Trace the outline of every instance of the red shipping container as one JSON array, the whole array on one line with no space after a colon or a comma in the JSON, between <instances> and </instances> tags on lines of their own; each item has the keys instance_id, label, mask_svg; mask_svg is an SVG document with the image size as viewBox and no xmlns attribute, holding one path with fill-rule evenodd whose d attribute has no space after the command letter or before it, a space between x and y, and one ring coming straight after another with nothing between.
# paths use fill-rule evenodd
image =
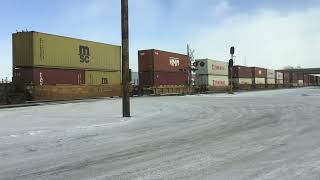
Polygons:
<instances>
[{"instance_id":1,"label":"red shipping container","mask_svg":"<svg viewBox=\"0 0 320 180\"><path fill-rule=\"evenodd\" d=\"M290 75L290 82L293 83L298 83L298 79L299 81L298 77L298 73L294 72L291 72Z\"/></svg>"},{"instance_id":2,"label":"red shipping container","mask_svg":"<svg viewBox=\"0 0 320 180\"><path fill-rule=\"evenodd\" d=\"M244 66L233 66L233 78L252 78L252 68Z\"/></svg>"},{"instance_id":3,"label":"red shipping container","mask_svg":"<svg viewBox=\"0 0 320 180\"><path fill-rule=\"evenodd\" d=\"M63 69L43 68L18 68L14 69L14 81L20 83L25 83L29 84L31 83L35 85L77 85L84 84L85 82L85 71L83 70L75 70Z\"/></svg>"},{"instance_id":4,"label":"red shipping container","mask_svg":"<svg viewBox=\"0 0 320 180\"><path fill-rule=\"evenodd\" d=\"M252 74L253 78L267 78L267 69L256 67L252 67Z\"/></svg>"},{"instance_id":5,"label":"red shipping container","mask_svg":"<svg viewBox=\"0 0 320 180\"><path fill-rule=\"evenodd\" d=\"M298 79L299 80L303 80L304 78L304 74L302 73L297 73Z\"/></svg>"},{"instance_id":6,"label":"red shipping container","mask_svg":"<svg viewBox=\"0 0 320 180\"><path fill-rule=\"evenodd\" d=\"M163 71L168 72L180 72L186 70L190 70L191 63L187 55L163 51L153 49L151 50L142 50L138 52L139 72L146 72L150 71L157 72Z\"/></svg>"},{"instance_id":7,"label":"red shipping container","mask_svg":"<svg viewBox=\"0 0 320 180\"><path fill-rule=\"evenodd\" d=\"M154 72L148 71L150 72L139 72L139 83L141 87L156 87L162 85L187 85L188 81L188 74L183 72Z\"/></svg>"},{"instance_id":8,"label":"red shipping container","mask_svg":"<svg viewBox=\"0 0 320 180\"><path fill-rule=\"evenodd\" d=\"M310 75L304 75L304 82L307 86L310 82Z\"/></svg>"},{"instance_id":9,"label":"red shipping container","mask_svg":"<svg viewBox=\"0 0 320 180\"><path fill-rule=\"evenodd\" d=\"M284 84L290 84L290 72L283 72L284 78Z\"/></svg>"}]
</instances>

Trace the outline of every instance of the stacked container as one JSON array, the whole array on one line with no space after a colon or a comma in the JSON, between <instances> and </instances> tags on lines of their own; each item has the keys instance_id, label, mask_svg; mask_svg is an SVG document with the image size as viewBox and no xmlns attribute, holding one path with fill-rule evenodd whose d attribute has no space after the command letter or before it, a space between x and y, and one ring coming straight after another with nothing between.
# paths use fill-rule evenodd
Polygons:
<instances>
[{"instance_id":1,"label":"stacked container","mask_svg":"<svg viewBox=\"0 0 320 180\"><path fill-rule=\"evenodd\" d=\"M190 80L189 78L191 74L190 70L191 64L189 59L187 55L151 49L152 50L142 50L138 52L139 70L139 83L140 87L148 87L171 86L183 86L187 85Z\"/></svg>"},{"instance_id":2,"label":"stacked container","mask_svg":"<svg viewBox=\"0 0 320 180\"><path fill-rule=\"evenodd\" d=\"M252 83L254 88L259 88L257 89L265 88L266 86L267 70L263 68L256 67L252 67Z\"/></svg>"},{"instance_id":3,"label":"stacked container","mask_svg":"<svg viewBox=\"0 0 320 180\"><path fill-rule=\"evenodd\" d=\"M283 74L283 81L284 87L288 88L291 87L291 78L290 80L291 76L291 73L289 72L284 71Z\"/></svg>"},{"instance_id":4,"label":"stacked container","mask_svg":"<svg viewBox=\"0 0 320 180\"><path fill-rule=\"evenodd\" d=\"M267 72L266 85L267 88L275 88L276 80L276 75L275 70L267 69Z\"/></svg>"},{"instance_id":5,"label":"stacked container","mask_svg":"<svg viewBox=\"0 0 320 180\"><path fill-rule=\"evenodd\" d=\"M317 81L316 76L310 75L310 86L316 86L317 85Z\"/></svg>"},{"instance_id":6,"label":"stacked container","mask_svg":"<svg viewBox=\"0 0 320 180\"><path fill-rule=\"evenodd\" d=\"M299 87L303 87L304 85L304 74L302 73L297 73L298 81L298 85Z\"/></svg>"},{"instance_id":7,"label":"stacked container","mask_svg":"<svg viewBox=\"0 0 320 180\"><path fill-rule=\"evenodd\" d=\"M305 74L304 77L304 86L310 86L311 85L310 78L312 76Z\"/></svg>"},{"instance_id":8,"label":"stacked container","mask_svg":"<svg viewBox=\"0 0 320 180\"><path fill-rule=\"evenodd\" d=\"M50 85L80 85L84 84L91 85L100 85L104 84L111 85L120 85L121 75L120 71L121 65L121 47L117 46L99 43L83 40L42 33L31 31L33 32L20 32L13 34L13 79L21 83L31 83L37 86Z\"/></svg>"},{"instance_id":9,"label":"stacked container","mask_svg":"<svg viewBox=\"0 0 320 180\"><path fill-rule=\"evenodd\" d=\"M232 73L233 81L233 86L237 89L251 89L252 87L252 68L244 66L233 66L233 75Z\"/></svg>"},{"instance_id":10,"label":"stacked container","mask_svg":"<svg viewBox=\"0 0 320 180\"><path fill-rule=\"evenodd\" d=\"M225 90L227 89L229 85L228 68L228 63L221 61L214 60L208 59L198 59L197 61L196 59L197 66L195 67L199 70L196 71L196 76L195 85L205 87L209 90Z\"/></svg>"},{"instance_id":11,"label":"stacked container","mask_svg":"<svg viewBox=\"0 0 320 180\"><path fill-rule=\"evenodd\" d=\"M284 73L282 72L278 72L277 70L276 75L276 84L278 88L279 88L283 87L284 83Z\"/></svg>"},{"instance_id":12,"label":"stacked container","mask_svg":"<svg viewBox=\"0 0 320 180\"><path fill-rule=\"evenodd\" d=\"M298 73L294 72L290 72L290 83L291 87L298 87Z\"/></svg>"}]
</instances>

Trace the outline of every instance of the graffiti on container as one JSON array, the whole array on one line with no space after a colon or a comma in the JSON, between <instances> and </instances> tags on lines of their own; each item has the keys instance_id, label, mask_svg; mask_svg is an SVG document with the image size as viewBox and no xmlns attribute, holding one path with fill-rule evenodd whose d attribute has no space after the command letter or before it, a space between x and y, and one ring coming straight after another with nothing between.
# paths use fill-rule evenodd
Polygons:
<instances>
[{"instance_id":1,"label":"graffiti on container","mask_svg":"<svg viewBox=\"0 0 320 180\"><path fill-rule=\"evenodd\" d=\"M223 80L215 80L213 81L214 85L215 86L225 86L225 81Z\"/></svg>"},{"instance_id":2,"label":"graffiti on container","mask_svg":"<svg viewBox=\"0 0 320 180\"><path fill-rule=\"evenodd\" d=\"M170 65L174 67L178 67L180 63L179 58L171 57L170 56L169 61Z\"/></svg>"},{"instance_id":3,"label":"graffiti on container","mask_svg":"<svg viewBox=\"0 0 320 180\"><path fill-rule=\"evenodd\" d=\"M43 80L42 72L39 73L40 76L39 80L41 87L44 83L44 78Z\"/></svg>"},{"instance_id":4,"label":"graffiti on container","mask_svg":"<svg viewBox=\"0 0 320 180\"><path fill-rule=\"evenodd\" d=\"M89 47L80 45L79 47L79 51L80 61L82 63L89 63L90 61L90 51Z\"/></svg>"},{"instance_id":5,"label":"graffiti on container","mask_svg":"<svg viewBox=\"0 0 320 180\"><path fill-rule=\"evenodd\" d=\"M223 66L218 65L214 64L212 66L212 70L225 70L225 67Z\"/></svg>"}]
</instances>

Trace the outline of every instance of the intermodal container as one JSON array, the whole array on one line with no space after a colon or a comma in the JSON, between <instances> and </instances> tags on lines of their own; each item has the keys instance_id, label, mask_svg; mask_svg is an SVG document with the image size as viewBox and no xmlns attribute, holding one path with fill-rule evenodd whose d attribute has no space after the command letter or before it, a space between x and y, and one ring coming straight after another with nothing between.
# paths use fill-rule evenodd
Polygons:
<instances>
[{"instance_id":1,"label":"intermodal container","mask_svg":"<svg viewBox=\"0 0 320 180\"><path fill-rule=\"evenodd\" d=\"M174 85L178 86L183 85L187 85L188 83L188 76L186 73L182 72L162 72L164 71L156 72L150 71L148 72L139 72L139 85L142 87L153 87L169 85Z\"/></svg>"},{"instance_id":2,"label":"intermodal container","mask_svg":"<svg viewBox=\"0 0 320 180\"><path fill-rule=\"evenodd\" d=\"M196 60L197 65L196 68L197 69L196 74L201 75L211 75L224 76L228 76L228 63L226 62L214 60L208 59L200 59Z\"/></svg>"},{"instance_id":3,"label":"intermodal container","mask_svg":"<svg viewBox=\"0 0 320 180\"><path fill-rule=\"evenodd\" d=\"M249 78L251 79L253 74L252 73L252 68L243 66L233 66L233 78Z\"/></svg>"},{"instance_id":4,"label":"intermodal container","mask_svg":"<svg viewBox=\"0 0 320 180\"><path fill-rule=\"evenodd\" d=\"M89 41L66 37L31 31L32 32L20 32L12 34L13 48L13 68L32 67L57 68L62 69L77 69L92 70L115 71L119 71L121 67L121 47L113 45L106 44Z\"/></svg>"},{"instance_id":5,"label":"intermodal container","mask_svg":"<svg viewBox=\"0 0 320 180\"><path fill-rule=\"evenodd\" d=\"M290 80L291 82L290 78L291 78L290 72L283 72L283 80L284 82L283 83L287 85L290 84Z\"/></svg>"},{"instance_id":6,"label":"intermodal container","mask_svg":"<svg viewBox=\"0 0 320 180\"><path fill-rule=\"evenodd\" d=\"M290 83L298 83L298 79L299 81L298 77L298 73L294 72L291 72L290 75Z\"/></svg>"},{"instance_id":7,"label":"intermodal container","mask_svg":"<svg viewBox=\"0 0 320 180\"><path fill-rule=\"evenodd\" d=\"M63 69L43 68L15 68L13 71L13 80L18 83L28 84L39 85L80 85L85 83L85 74L84 70L75 70Z\"/></svg>"},{"instance_id":8,"label":"intermodal container","mask_svg":"<svg viewBox=\"0 0 320 180\"><path fill-rule=\"evenodd\" d=\"M258 85L265 85L266 83L266 78L253 78L253 84Z\"/></svg>"},{"instance_id":9,"label":"intermodal container","mask_svg":"<svg viewBox=\"0 0 320 180\"><path fill-rule=\"evenodd\" d=\"M316 77L317 76L310 75L310 83L312 86L316 85L317 80Z\"/></svg>"},{"instance_id":10,"label":"intermodal container","mask_svg":"<svg viewBox=\"0 0 320 180\"><path fill-rule=\"evenodd\" d=\"M170 52L152 49L150 50L142 50L138 52L138 56L139 72L162 72L160 71L169 72L183 72L190 71L191 63L189 58L187 55Z\"/></svg>"},{"instance_id":11,"label":"intermodal container","mask_svg":"<svg viewBox=\"0 0 320 180\"><path fill-rule=\"evenodd\" d=\"M256 67L252 67L252 74L253 78L267 78L267 70L263 68Z\"/></svg>"},{"instance_id":12,"label":"intermodal container","mask_svg":"<svg viewBox=\"0 0 320 180\"><path fill-rule=\"evenodd\" d=\"M252 78L236 78L234 80L233 78L233 82L236 84L241 85L252 85Z\"/></svg>"},{"instance_id":13,"label":"intermodal container","mask_svg":"<svg viewBox=\"0 0 320 180\"><path fill-rule=\"evenodd\" d=\"M276 84L280 85L284 84L284 80L276 80Z\"/></svg>"},{"instance_id":14,"label":"intermodal container","mask_svg":"<svg viewBox=\"0 0 320 180\"><path fill-rule=\"evenodd\" d=\"M276 75L275 70L267 69L267 78L270 79L275 79L276 77Z\"/></svg>"},{"instance_id":15,"label":"intermodal container","mask_svg":"<svg viewBox=\"0 0 320 180\"><path fill-rule=\"evenodd\" d=\"M282 72L276 72L276 79L279 80L283 80L284 78L284 73Z\"/></svg>"},{"instance_id":16,"label":"intermodal container","mask_svg":"<svg viewBox=\"0 0 320 180\"><path fill-rule=\"evenodd\" d=\"M229 81L228 76L223 76L207 75L196 75L196 85L201 86L206 85L204 86L219 87L227 87L229 85Z\"/></svg>"},{"instance_id":17,"label":"intermodal container","mask_svg":"<svg viewBox=\"0 0 320 180\"><path fill-rule=\"evenodd\" d=\"M85 80L86 78L85 84L88 85L120 85L121 81L121 72L119 71L112 72L100 71L91 71L87 70L89 71L85 71Z\"/></svg>"},{"instance_id":18,"label":"intermodal container","mask_svg":"<svg viewBox=\"0 0 320 180\"><path fill-rule=\"evenodd\" d=\"M310 75L304 75L304 84L305 86L309 86L310 84Z\"/></svg>"},{"instance_id":19,"label":"intermodal container","mask_svg":"<svg viewBox=\"0 0 320 180\"><path fill-rule=\"evenodd\" d=\"M297 73L298 80L302 80L302 82L304 78L304 74L302 73Z\"/></svg>"},{"instance_id":20,"label":"intermodal container","mask_svg":"<svg viewBox=\"0 0 320 180\"><path fill-rule=\"evenodd\" d=\"M271 84L276 84L276 80L274 79L267 78L267 79L266 83L270 85L270 84L273 85Z\"/></svg>"}]
</instances>

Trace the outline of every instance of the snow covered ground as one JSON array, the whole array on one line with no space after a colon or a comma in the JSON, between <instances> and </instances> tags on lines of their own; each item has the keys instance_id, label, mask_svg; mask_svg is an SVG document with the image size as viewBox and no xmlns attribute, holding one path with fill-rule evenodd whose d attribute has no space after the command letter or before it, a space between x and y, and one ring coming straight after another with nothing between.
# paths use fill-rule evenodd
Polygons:
<instances>
[{"instance_id":1,"label":"snow covered ground","mask_svg":"<svg viewBox=\"0 0 320 180\"><path fill-rule=\"evenodd\" d=\"M132 118L121 119L121 99L98 100L93 102L84 102L0 110L0 179L128 179L146 180L153 179L237 179L282 179L320 179L320 89L316 88L297 89L251 92L246 92L233 95L222 94L210 95L201 95L178 97L145 97L132 99Z\"/></svg>"}]
</instances>

